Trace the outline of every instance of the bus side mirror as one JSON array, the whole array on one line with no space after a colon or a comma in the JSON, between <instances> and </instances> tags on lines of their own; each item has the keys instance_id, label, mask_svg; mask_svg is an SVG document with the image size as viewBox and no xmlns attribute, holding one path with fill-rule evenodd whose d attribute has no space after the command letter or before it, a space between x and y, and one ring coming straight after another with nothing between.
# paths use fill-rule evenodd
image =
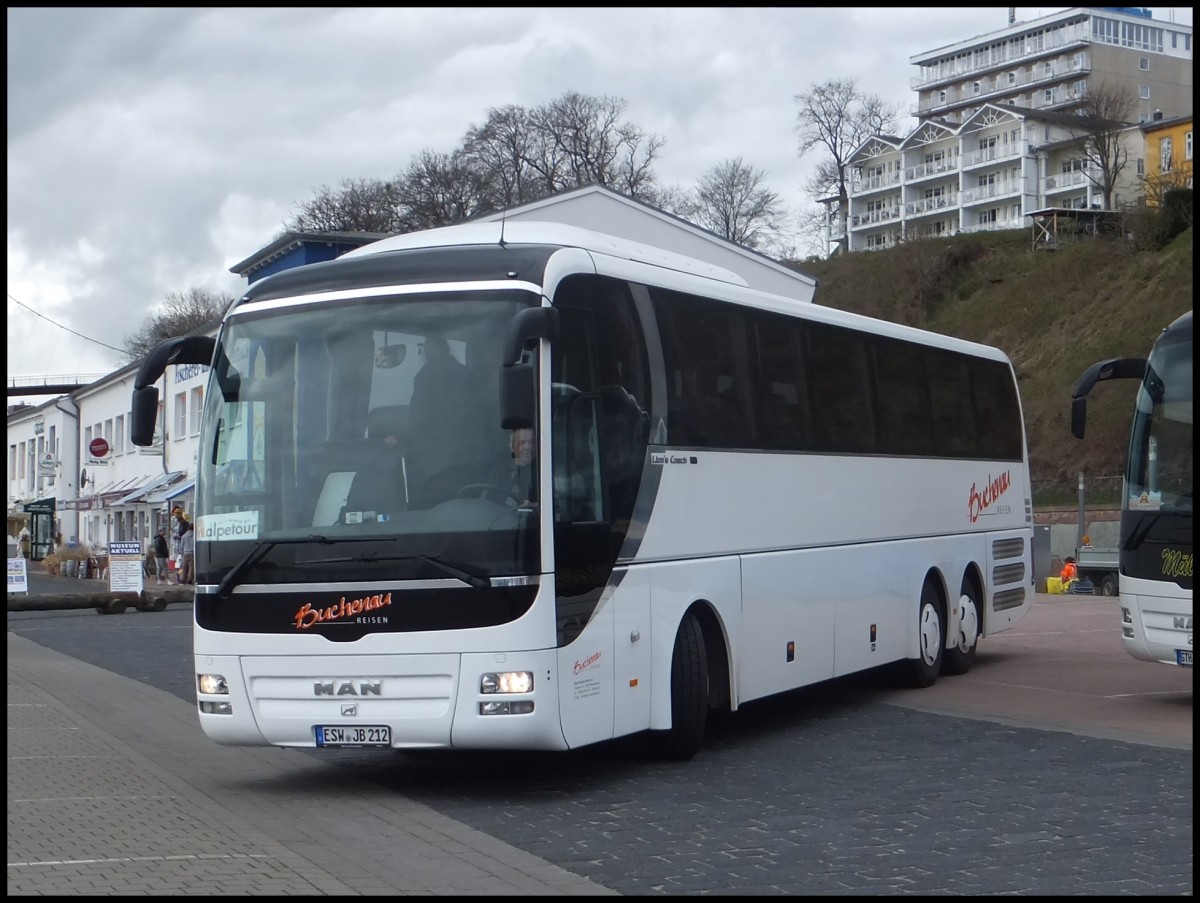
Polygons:
<instances>
[{"instance_id":1,"label":"bus side mirror","mask_svg":"<svg viewBox=\"0 0 1200 903\"><path fill-rule=\"evenodd\" d=\"M216 343L214 336L174 336L159 343L144 358L134 379L130 429L130 439L133 444L142 447L151 445L158 414L158 389L154 384L163 374L169 364L183 365L192 364L211 365Z\"/></svg>"},{"instance_id":2,"label":"bus side mirror","mask_svg":"<svg viewBox=\"0 0 1200 903\"><path fill-rule=\"evenodd\" d=\"M1090 366L1079 379L1072 395L1071 422L1072 434L1078 439L1082 439L1085 433L1086 417L1086 398L1098 382L1114 379L1141 379L1146 372L1147 360L1143 358L1106 359Z\"/></svg>"},{"instance_id":3,"label":"bus side mirror","mask_svg":"<svg viewBox=\"0 0 1200 903\"><path fill-rule=\"evenodd\" d=\"M1087 401L1086 396L1073 398L1071 410L1071 431L1075 438L1079 439L1083 439L1085 434Z\"/></svg>"},{"instance_id":4,"label":"bus side mirror","mask_svg":"<svg viewBox=\"0 0 1200 903\"><path fill-rule=\"evenodd\" d=\"M158 402L159 392L156 385L149 385L133 390L131 411L130 440L134 445L141 447L150 446L153 442L153 436L158 414Z\"/></svg>"},{"instance_id":5,"label":"bus side mirror","mask_svg":"<svg viewBox=\"0 0 1200 903\"><path fill-rule=\"evenodd\" d=\"M504 354L499 375L501 423L503 429L533 428L536 411L536 390L535 371L532 364L524 359L524 352L528 342L543 338L552 342L558 335L559 317L557 309L549 307L535 307L521 310L511 323L505 339Z\"/></svg>"}]
</instances>

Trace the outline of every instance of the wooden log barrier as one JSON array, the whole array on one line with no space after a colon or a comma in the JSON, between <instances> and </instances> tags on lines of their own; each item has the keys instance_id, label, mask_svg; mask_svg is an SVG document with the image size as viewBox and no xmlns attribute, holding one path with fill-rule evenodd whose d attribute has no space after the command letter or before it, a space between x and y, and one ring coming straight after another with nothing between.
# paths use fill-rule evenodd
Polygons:
<instances>
[{"instance_id":1,"label":"wooden log barrier","mask_svg":"<svg viewBox=\"0 0 1200 903\"><path fill-rule=\"evenodd\" d=\"M119 614L130 608L136 608L141 611L162 611L171 603L191 603L194 598L194 586L160 587L139 593L131 592L115 592L98 588L93 591L74 593L8 594L8 611L45 611L95 608L98 612L106 614Z\"/></svg>"}]
</instances>

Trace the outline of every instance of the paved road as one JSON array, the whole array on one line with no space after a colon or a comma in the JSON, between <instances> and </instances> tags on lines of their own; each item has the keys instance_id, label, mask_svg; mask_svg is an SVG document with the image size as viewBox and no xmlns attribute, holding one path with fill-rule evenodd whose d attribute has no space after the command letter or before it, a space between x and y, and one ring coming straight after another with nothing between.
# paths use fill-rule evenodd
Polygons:
<instances>
[{"instance_id":1,"label":"paved road","mask_svg":"<svg viewBox=\"0 0 1200 903\"><path fill-rule=\"evenodd\" d=\"M310 752L228 749L212 745L199 731L192 708L189 610L102 616L91 611L10 614L9 891L78 893L101 867L46 868L19 842L28 830L51 845L55 818L79 816L54 796L26 803L13 787L13 643L59 650L69 679L44 678L92 731L110 732L130 760L149 751L159 789L186 804L171 817L146 804L121 803L136 814L151 847L185 855L196 843L180 826L190 814L217 812L257 859L184 862L175 892L234 892L367 893L587 893L605 888L625 894L893 894L1192 894L1191 673L1130 660L1114 636L1116 600L1043 597L1015 631L985 640L972 673L914 692L891 691L877 676L829 683L751 705L712 729L703 752L689 764L649 762L633 740L562 754ZM145 892L132 867L114 864L105 878ZM71 833L77 852L105 859L102 840ZM26 768L30 782L48 770L43 762Z\"/></svg>"}]
</instances>

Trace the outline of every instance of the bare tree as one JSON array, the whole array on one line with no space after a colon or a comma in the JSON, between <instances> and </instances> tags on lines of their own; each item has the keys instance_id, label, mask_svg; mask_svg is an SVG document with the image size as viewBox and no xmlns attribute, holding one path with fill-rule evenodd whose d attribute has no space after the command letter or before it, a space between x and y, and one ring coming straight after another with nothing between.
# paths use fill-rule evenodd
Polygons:
<instances>
[{"instance_id":1,"label":"bare tree","mask_svg":"<svg viewBox=\"0 0 1200 903\"><path fill-rule=\"evenodd\" d=\"M746 165L740 157L725 160L715 165L701 177L696 192L696 221L710 231L745 247L761 250L778 245L785 214L778 195L764 185L765 172Z\"/></svg>"},{"instance_id":2,"label":"bare tree","mask_svg":"<svg viewBox=\"0 0 1200 903\"><path fill-rule=\"evenodd\" d=\"M129 363L140 360L162 340L190 333L219 319L234 299L230 296L218 294L203 288L193 288L183 292L177 292L166 295L161 303L159 312L148 317L136 333L126 337L124 352Z\"/></svg>"},{"instance_id":3,"label":"bare tree","mask_svg":"<svg viewBox=\"0 0 1200 903\"><path fill-rule=\"evenodd\" d=\"M803 156L815 148L820 148L829 156L818 165L819 183L809 185L808 190L814 199L837 196L839 204L841 250L846 250L845 219L848 213L847 168L850 155L869 137L895 131L900 106L887 103L877 95L864 94L858 90L857 79L850 78L811 84L807 92L795 95L798 110L795 128L799 139L799 155Z\"/></svg>"},{"instance_id":4,"label":"bare tree","mask_svg":"<svg viewBox=\"0 0 1200 903\"><path fill-rule=\"evenodd\" d=\"M1130 87L1103 82L1094 88L1090 88L1076 111L1075 122L1067 126L1074 147L1086 163L1085 174L1102 194L1104 209L1113 210L1113 195L1116 184L1129 159L1126 132L1135 127L1130 121L1136 106L1136 100Z\"/></svg>"},{"instance_id":5,"label":"bare tree","mask_svg":"<svg viewBox=\"0 0 1200 903\"><path fill-rule=\"evenodd\" d=\"M515 105L491 109L484 124L470 127L458 149L446 154L426 149L413 159L405 172L389 182L374 179L344 180L335 190L323 185L312 199L300 205L296 215L285 224L285 230L301 232L359 231L398 233L453 224L507 206L524 203L590 184L601 184L634 198L650 198L657 188L652 167L663 140L621 120L626 104L622 99L569 93L532 112Z\"/></svg>"},{"instance_id":6,"label":"bare tree","mask_svg":"<svg viewBox=\"0 0 1200 903\"><path fill-rule=\"evenodd\" d=\"M491 109L483 125L470 127L464 138L460 153L473 169L488 185L499 206L510 206L536 200L541 196L539 187L535 187L537 176L529 162L532 155L533 129L528 110L515 104L504 107Z\"/></svg>"},{"instance_id":7,"label":"bare tree","mask_svg":"<svg viewBox=\"0 0 1200 903\"><path fill-rule=\"evenodd\" d=\"M398 186L393 182L365 179L343 179L336 190L323 185L312 199L299 205L298 211L285 225L285 230L299 232L321 232L360 231L390 234L401 231L402 223L401 215L402 209L398 197Z\"/></svg>"},{"instance_id":8,"label":"bare tree","mask_svg":"<svg viewBox=\"0 0 1200 903\"><path fill-rule=\"evenodd\" d=\"M491 187L461 152L442 154L425 149L410 165L404 176L399 181L398 200L404 211L400 231L407 232L456 224L494 209L496 205L490 196Z\"/></svg>"},{"instance_id":9,"label":"bare tree","mask_svg":"<svg viewBox=\"0 0 1200 903\"><path fill-rule=\"evenodd\" d=\"M654 185L653 163L665 140L620 121L627 105L621 98L587 96L574 92L568 92L559 98L530 112L531 138L527 162L540 181L540 194L551 194L592 184L604 185L631 197L647 197Z\"/></svg>"},{"instance_id":10,"label":"bare tree","mask_svg":"<svg viewBox=\"0 0 1200 903\"><path fill-rule=\"evenodd\" d=\"M655 185L647 190L641 200L677 217L698 224L698 203L695 191L676 184L669 186L661 186Z\"/></svg>"}]
</instances>

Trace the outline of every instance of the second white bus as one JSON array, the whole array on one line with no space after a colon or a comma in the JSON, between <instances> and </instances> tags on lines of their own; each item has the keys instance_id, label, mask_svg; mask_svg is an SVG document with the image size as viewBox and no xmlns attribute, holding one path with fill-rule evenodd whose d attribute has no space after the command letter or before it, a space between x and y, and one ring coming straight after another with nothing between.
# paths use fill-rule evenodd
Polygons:
<instances>
[{"instance_id":1,"label":"second white bus","mask_svg":"<svg viewBox=\"0 0 1200 903\"><path fill-rule=\"evenodd\" d=\"M882 665L917 687L970 668L980 639L1014 626L1032 604L1032 510L1025 432L1014 370L1001 350L755 291L730 271L615 237L551 223L469 224L382 240L334 261L285 271L256 283L228 310L218 337L170 339L147 356L135 381L133 441L149 442L157 410L155 381L169 364L210 364L198 475L194 647L200 724L219 743L252 745L568 749L645 731L663 756L687 758L700 749L709 712ZM513 429L533 440L533 499L512 495ZM448 375L435 393L425 385L444 370ZM454 360L434 363L434 350L447 348Z\"/></svg>"}]
</instances>

